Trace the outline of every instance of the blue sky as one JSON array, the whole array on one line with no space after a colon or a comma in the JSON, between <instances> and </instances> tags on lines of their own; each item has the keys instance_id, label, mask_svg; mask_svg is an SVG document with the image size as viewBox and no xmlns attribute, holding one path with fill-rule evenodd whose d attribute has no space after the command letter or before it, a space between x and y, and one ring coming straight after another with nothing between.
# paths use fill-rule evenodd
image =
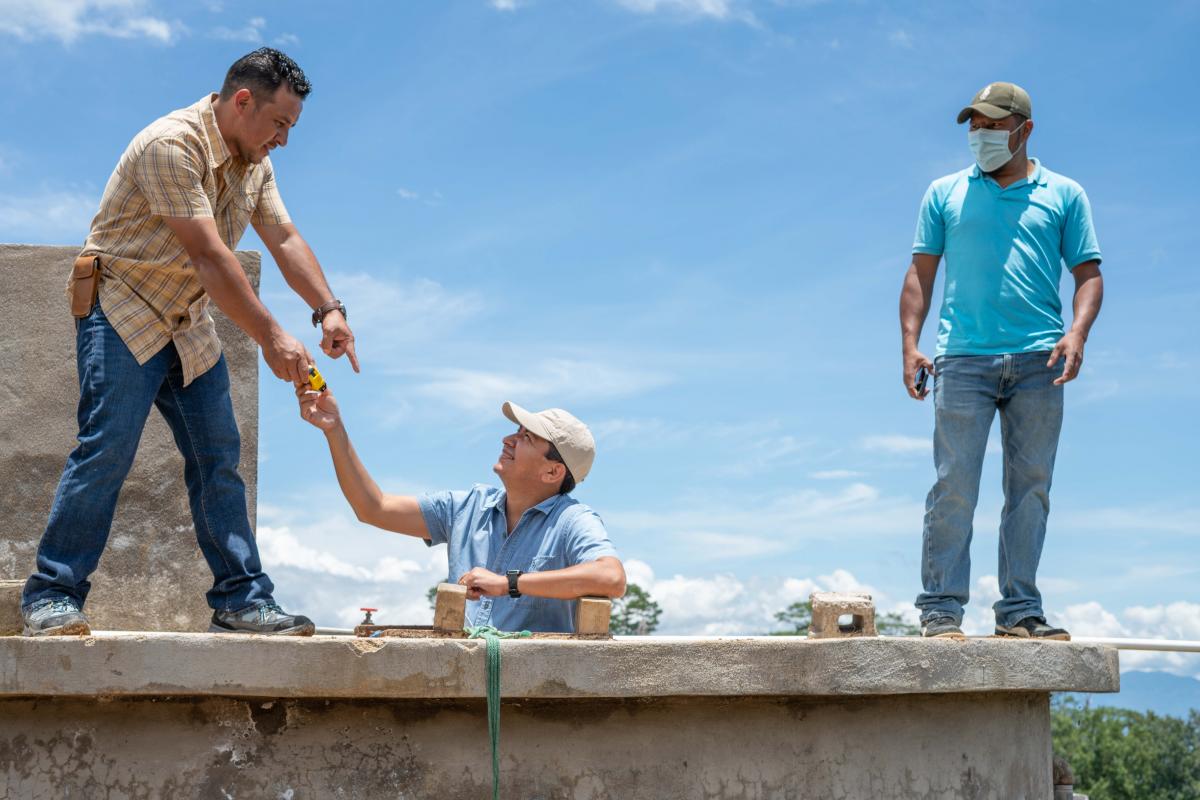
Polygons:
<instances>
[{"instance_id":1,"label":"blue sky","mask_svg":"<svg viewBox=\"0 0 1200 800\"><path fill-rule=\"evenodd\" d=\"M1010 79L1028 88L1035 106L1032 153L1088 190L1103 251L1107 296L1079 381L1070 385L1041 582L1050 616L1080 634L1200 638L1198 437L1200 284L1193 268L1199 207L1190 183L1200 141L1196 4L1094 3L1086 15L1064 4L793 2L782 0L605 0L360 4L82 0L58 4L0 0L0 241L80 243L118 154L144 124L217 88L229 63L258 44L278 45L299 61L316 87L287 148L273 157L286 205L350 310L364 372L322 360L362 457L388 491L411 492L488 482L506 424L500 402L567 407L594 427L599 449L595 470L576 495L602 513L633 577L664 604L664 632L766 632L775 611L816 588L870 588L884 610L907 610L919 588L918 559L923 498L932 480L931 405L909 401L901 387L897 300L920 198L930 180L971 163L955 114L984 83ZM422 595L446 566L443 552L356 524L337 489L321 435L299 421L290 388L261 370L260 541L281 600L331 626L354 623L359 605L381 606L385 620L420 623L428 614ZM989 454L977 520L969 629L985 632L995 591L1000 458ZM288 329L315 342L303 307L266 259L261 294ZM1200 658L1127 654L1124 665L1200 675Z\"/></svg>"}]
</instances>

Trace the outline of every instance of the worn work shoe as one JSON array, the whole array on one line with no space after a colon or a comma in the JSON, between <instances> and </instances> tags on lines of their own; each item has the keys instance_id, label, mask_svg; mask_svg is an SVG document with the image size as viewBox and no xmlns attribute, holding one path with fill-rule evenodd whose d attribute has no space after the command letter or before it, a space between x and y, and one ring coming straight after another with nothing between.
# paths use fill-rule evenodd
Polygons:
<instances>
[{"instance_id":1,"label":"worn work shoe","mask_svg":"<svg viewBox=\"0 0 1200 800\"><path fill-rule=\"evenodd\" d=\"M28 609L21 609L24 625L24 636L91 635L90 627L86 617L72 598L52 598L35 602Z\"/></svg>"},{"instance_id":2,"label":"worn work shoe","mask_svg":"<svg viewBox=\"0 0 1200 800\"><path fill-rule=\"evenodd\" d=\"M225 633L267 634L301 636L311 636L315 631L315 624L305 616L287 614L279 605L272 601L235 612L227 611L214 611L208 632Z\"/></svg>"},{"instance_id":3,"label":"worn work shoe","mask_svg":"<svg viewBox=\"0 0 1200 800\"><path fill-rule=\"evenodd\" d=\"M966 638L957 621L949 616L940 616L931 619L924 623L922 629L922 636L928 638L941 638L962 639Z\"/></svg>"},{"instance_id":4,"label":"worn work shoe","mask_svg":"<svg viewBox=\"0 0 1200 800\"><path fill-rule=\"evenodd\" d=\"M1004 626L998 623L995 629L995 635L999 637L1008 637L1067 641L1071 639L1069 632L1064 629L1050 626L1043 617L1035 617L1031 616L1023 619L1011 626Z\"/></svg>"}]
</instances>

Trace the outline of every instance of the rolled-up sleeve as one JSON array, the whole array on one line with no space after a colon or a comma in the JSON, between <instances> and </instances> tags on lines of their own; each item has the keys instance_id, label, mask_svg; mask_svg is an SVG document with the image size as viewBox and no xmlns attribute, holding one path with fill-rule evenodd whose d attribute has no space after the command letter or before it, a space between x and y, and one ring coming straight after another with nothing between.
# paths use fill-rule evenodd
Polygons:
<instances>
[{"instance_id":1,"label":"rolled-up sleeve","mask_svg":"<svg viewBox=\"0 0 1200 800\"><path fill-rule=\"evenodd\" d=\"M291 221L280 194L272 165L268 159L264 159L263 164L265 175L264 181L258 195L252 218L253 225L272 225L285 224Z\"/></svg>"},{"instance_id":2,"label":"rolled-up sleeve","mask_svg":"<svg viewBox=\"0 0 1200 800\"><path fill-rule=\"evenodd\" d=\"M455 517L464 510L471 492L467 491L443 491L420 495L417 501L429 534L428 545L447 544L451 538Z\"/></svg>"},{"instance_id":3,"label":"rolled-up sleeve","mask_svg":"<svg viewBox=\"0 0 1200 800\"><path fill-rule=\"evenodd\" d=\"M213 211L203 185L203 155L197 148L180 138L157 138L151 140L132 163L132 179L144 196L152 213L157 216L182 218L213 217Z\"/></svg>"},{"instance_id":4,"label":"rolled-up sleeve","mask_svg":"<svg viewBox=\"0 0 1200 800\"><path fill-rule=\"evenodd\" d=\"M590 509L585 509L572 516L565 543L565 555L568 566L589 562L605 556L619 558L617 551L609 538L604 524L599 515Z\"/></svg>"},{"instance_id":5,"label":"rolled-up sleeve","mask_svg":"<svg viewBox=\"0 0 1200 800\"><path fill-rule=\"evenodd\" d=\"M942 202L936 190L936 184L931 184L924 195L919 212L912 250L913 254L943 255L945 242L945 225L942 210Z\"/></svg>"}]
</instances>

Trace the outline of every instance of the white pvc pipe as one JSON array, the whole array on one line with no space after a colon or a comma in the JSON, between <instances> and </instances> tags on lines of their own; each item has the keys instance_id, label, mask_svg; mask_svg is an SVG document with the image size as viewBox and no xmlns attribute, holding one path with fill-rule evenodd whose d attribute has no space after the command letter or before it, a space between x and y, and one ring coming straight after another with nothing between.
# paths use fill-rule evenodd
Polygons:
<instances>
[{"instance_id":1,"label":"white pvc pipe","mask_svg":"<svg viewBox=\"0 0 1200 800\"><path fill-rule=\"evenodd\" d=\"M1121 650L1161 651L1200 653L1200 641L1192 640L1170 640L1123 638L1091 637L1073 637L1072 641L1080 643L1108 645Z\"/></svg>"}]
</instances>

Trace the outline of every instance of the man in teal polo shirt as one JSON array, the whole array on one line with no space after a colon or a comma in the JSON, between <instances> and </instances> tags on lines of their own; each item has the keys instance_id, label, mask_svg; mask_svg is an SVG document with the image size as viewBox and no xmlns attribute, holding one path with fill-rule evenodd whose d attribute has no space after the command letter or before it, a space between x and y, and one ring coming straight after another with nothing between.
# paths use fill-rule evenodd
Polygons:
<instances>
[{"instance_id":1,"label":"man in teal polo shirt","mask_svg":"<svg viewBox=\"0 0 1200 800\"><path fill-rule=\"evenodd\" d=\"M1088 334L1100 308L1102 296L1101 259L1086 194L1075 181L1047 170L1026 149L1034 128L1029 94L1012 83L991 83L958 113L957 123L969 122L968 142L977 162L971 167L932 182L922 201L913 250L900 301L905 386L911 398L922 400L929 393L919 375L923 369L933 375L935 418L934 453L937 479L927 498L924 521L922 567L923 592L916 599L925 636L962 638L961 619L969 594L972 527L987 436L997 409L1001 420L1005 503L1000 522L998 579L1002 598L994 604L997 636L1068 640L1068 631L1047 625L1036 580L1049 507L1049 493L1063 413L1063 386L1078 375ZM940 259L945 258L946 274L935 361L931 362L917 347L927 312ZM1065 264L1075 281L1072 326L1064 330L1058 284Z\"/></svg>"}]
</instances>

